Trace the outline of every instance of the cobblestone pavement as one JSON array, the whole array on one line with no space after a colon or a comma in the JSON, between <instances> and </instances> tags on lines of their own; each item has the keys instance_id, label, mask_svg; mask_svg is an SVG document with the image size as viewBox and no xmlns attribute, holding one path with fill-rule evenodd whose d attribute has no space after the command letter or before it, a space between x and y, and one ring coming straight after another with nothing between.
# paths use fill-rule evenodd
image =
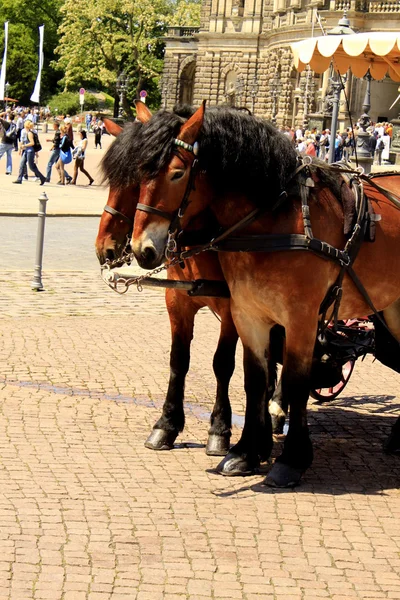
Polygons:
<instances>
[{"instance_id":1,"label":"cobblestone pavement","mask_svg":"<svg viewBox=\"0 0 400 600\"><path fill-rule=\"evenodd\" d=\"M207 422L215 388L211 367L219 324L213 315L205 310L198 315L186 393L186 427L174 451L158 453L145 449L143 443L160 411L168 381L169 324L163 305L163 293L150 290L118 296L106 288L95 272L45 272L43 294L30 291L31 272L1 272L0 433L0 600L198 600L226 598L284 600L400 598L400 458L383 455L380 446L399 412L400 377L370 359L358 363L345 393L329 406L310 405L309 419L315 451L315 462L296 491L272 490L261 485L263 474L243 479L224 478L212 472L219 459L205 456ZM240 354L230 390L235 415L233 441L239 437L244 401Z\"/></svg>"}]
</instances>

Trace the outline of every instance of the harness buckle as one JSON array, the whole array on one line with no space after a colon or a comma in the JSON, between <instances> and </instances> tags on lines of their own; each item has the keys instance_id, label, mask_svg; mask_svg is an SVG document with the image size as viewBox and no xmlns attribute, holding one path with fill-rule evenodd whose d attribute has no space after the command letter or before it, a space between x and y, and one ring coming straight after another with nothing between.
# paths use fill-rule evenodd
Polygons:
<instances>
[{"instance_id":1,"label":"harness buckle","mask_svg":"<svg viewBox=\"0 0 400 600\"><path fill-rule=\"evenodd\" d=\"M170 233L169 232L165 250L165 255L168 260L175 254L176 254L178 246L177 247L177 242L175 238L176 234L176 231Z\"/></svg>"},{"instance_id":2,"label":"harness buckle","mask_svg":"<svg viewBox=\"0 0 400 600\"><path fill-rule=\"evenodd\" d=\"M339 260L340 265L343 267L349 267L351 263L351 261L350 256L346 253L343 252L340 259Z\"/></svg>"}]
</instances>

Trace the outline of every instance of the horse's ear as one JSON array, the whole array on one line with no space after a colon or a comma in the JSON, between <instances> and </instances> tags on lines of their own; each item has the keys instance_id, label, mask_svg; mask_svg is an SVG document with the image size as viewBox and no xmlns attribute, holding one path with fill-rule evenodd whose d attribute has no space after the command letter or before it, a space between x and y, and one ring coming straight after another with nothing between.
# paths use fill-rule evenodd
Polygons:
<instances>
[{"instance_id":1,"label":"horse's ear","mask_svg":"<svg viewBox=\"0 0 400 600\"><path fill-rule=\"evenodd\" d=\"M123 128L112 120L105 117L103 119L107 132L112 135L116 137L118 137L123 130Z\"/></svg>"},{"instance_id":2,"label":"horse's ear","mask_svg":"<svg viewBox=\"0 0 400 600\"><path fill-rule=\"evenodd\" d=\"M206 100L203 100L202 104L198 110L192 115L182 127L177 138L189 144L193 144L197 139L200 130L203 124L204 116L205 112Z\"/></svg>"},{"instance_id":3,"label":"horse's ear","mask_svg":"<svg viewBox=\"0 0 400 600\"><path fill-rule=\"evenodd\" d=\"M147 123L152 117L152 113L151 112L148 108L142 101L138 101L137 103L136 101L136 106L137 120L143 123Z\"/></svg>"}]
</instances>

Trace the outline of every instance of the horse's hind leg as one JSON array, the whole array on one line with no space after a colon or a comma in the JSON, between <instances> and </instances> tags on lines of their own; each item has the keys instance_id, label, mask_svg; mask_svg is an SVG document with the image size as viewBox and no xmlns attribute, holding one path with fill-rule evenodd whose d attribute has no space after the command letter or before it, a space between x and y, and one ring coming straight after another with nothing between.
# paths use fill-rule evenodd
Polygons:
<instances>
[{"instance_id":1,"label":"horse's hind leg","mask_svg":"<svg viewBox=\"0 0 400 600\"><path fill-rule=\"evenodd\" d=\"M214 356L213 363L213 368L217 383L216 401L211 416L209 434L206 451L207 455L221 456L225 456L229 450L231 433L231 421L232 413L229 398L229 385L235 366L235 355L238 337L237 331L232 319L229 306L229 301L226 301L226 309L219 311L221 319L221 329L217 349Z\"/></svg>"},{"instance_id":2,"label":"horse's hind leg","mask_svg":"<svg viewBox=\"0 0 400 600\"><path fill-rule=\"evenodd\" d=\"M399 299L389 307L383 311L383 315L390 331L397 341L400 342L400 299ZM379 343L377 337L378 335L382 335L384 343L386 342L390 354L390 361L388 365L389 366L398 372L400 372L400 345L396 345L389 339L386 340L386 331L383 330L383 326L378 323L376 326L376 342ZM385 452L396 454L400 454L400 416L394 425L390 434L384 445ZM383 359L384 364L387 362ZM376 357L380 360L379 356Z\"/></svg>"},{"instance_id":3,"label":"horse's hind leg","mask_svg":"<svg viewBox=\"0 0 400 600\"><path fill-rule=\"evenodd\" d=\"M145 443L146 447L155 450L169 450L173 448L174 442L179 433L183 430L185 421L183 404L185 379L189 368L190 356L190 346L193 335L194 321L195 315L198 309L191 299L173 290L167 290L166 301L170 320L172 339L170 358L170 376L167 394L160 419L155 424L151 433Z\"/></svg>"},{"instance_id":4,"label":"horse's hind leg","mask_svg":"<svg viewBox=\"0 0 400 600\"><path fill-rule=\"evenodd\" d=\"M281 378L276 385L277 375L277 363L283 363L285 332L281 326L276 326L271 329L270 344L270 348L268 361L269 365L268 378L268 389L269 411L272 423L272 432L275 434L282 434L288 410L287 398L283 396Z\"/></svg>"}]
</instances>

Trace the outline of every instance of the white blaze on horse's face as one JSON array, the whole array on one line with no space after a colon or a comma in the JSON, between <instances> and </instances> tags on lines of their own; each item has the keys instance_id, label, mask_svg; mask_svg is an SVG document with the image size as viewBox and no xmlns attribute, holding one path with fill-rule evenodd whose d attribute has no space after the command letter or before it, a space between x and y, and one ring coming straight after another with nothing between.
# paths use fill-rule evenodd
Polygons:
<instances>
[{"instance_id":1,"label":"white blaze on horse's face","mask_svg":"<svg viewBox=\"0 0 400 600\"><path fill-rule=\"evenodd\" d=\"M137 209L135 216L134 227L132 239L132 249L139 264L142 268L151 269L157 267L164 261L166 245L170 223L169 219L157 214L140 209ZM154 206L152 200L157 188L155 180L142 184L140 190L139 205Z\"/></svg>"},{"instance_id":2,"label":"white blaze on horse's face","mask_svg":"<svg viewBox=\"0 0 400 600\"><path fill-rule=\"evenodd\" d=\"M165 219L153 216L152 219L144 229L139 237L134 239L132 246L136 258L141 268L150 269L157 267L164 261L165 255L165 249L170 222ZM147 215L147 213L141 213L143 215Z\"/></svg>"}]
</instances>

